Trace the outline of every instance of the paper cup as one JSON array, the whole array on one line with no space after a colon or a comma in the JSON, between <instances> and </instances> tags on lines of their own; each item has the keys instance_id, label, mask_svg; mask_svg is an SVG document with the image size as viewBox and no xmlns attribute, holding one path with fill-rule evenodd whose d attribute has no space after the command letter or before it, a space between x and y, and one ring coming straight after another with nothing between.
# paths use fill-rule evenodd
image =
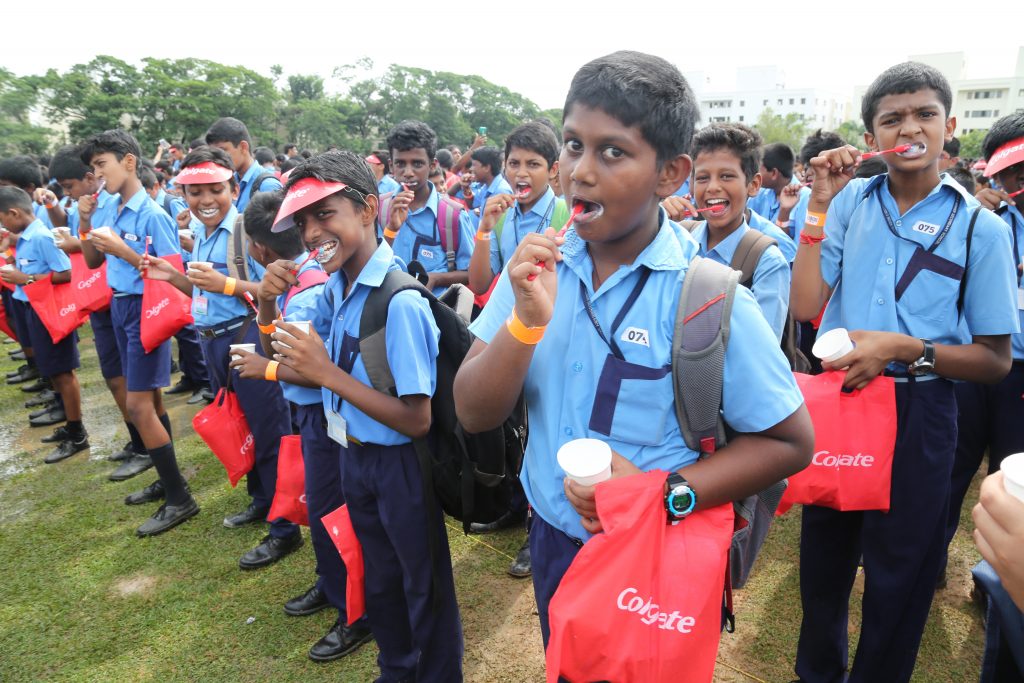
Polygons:
<instances>
[{"instance_id":1,"label":"paper cup","mask_svg":"<svg viewBox=\"0 0 1024 683\"><path fill-rule=\"evenodd\" d=\"M1 267L0 268L0 272L10 272L14 270L15 270L15 266L11 264L6 264Z\"/></svg>"},{"instance_id":2,"label":"paper cup","mask_svg":"<svg viewBox=\"0 0 1024 683\"><path fill-rule=\"evenodd\" d=\"M611 475L612 450L605 442L595 439L584 438L570 441L564 444L557 452L557 461L568 477L580 484L586 486L591 486L609 479Z\"/></svg>"},{"instance_id":3,"label":"paper cup","mask_svg":"<svg viewBox=\"0 0 1024 683\"><path fill-rule=\"evenodd\" d=\"M310 334L311 325L311 321L286 321L285 322L298 328L306 334ZM279 333L285 336L295 338L282 328L278 328ZM278 343L287 348L293 348L279 338Z\"/></svg>"},{"instance_id":4,"label":"paper cup","mask_svg":"<svg viewBox=\"0 0 1024 683\"><path fill-rule=\"evenodd\" d=\"M1017 453L1004 458L1000 466L1003 475L1004 487L1007 492L1024 503L1024 453Z\"/></svg>"},{"instance_id":5,"label":"paper cup","mask_svg":"<svg viewBox=\"0 0 1024 683\"><path fill-rule=\"evenodd\" d=\"M102 227L93 228L89 234L99 234L108 236L113 235L113 231L111 227L105 226L100 226Z\"/></svg>"},{"instance_id":6,"label":"paper cup","mask_svg":"<svg viewBox=\"0 0 1024 683\"><path fill-rule=\"evenodd\" d=\"M241 344L233 344L229 346L229 352L232 358L240 357L240 354L233 353L237 350L245 351L251 353L255 353L255 343L243 343Z\"/></svg>"},{"instance_id":7,"label":"paper cup","mask_svg":"<svg viewBox=\"0 0 1024 683\"><path fill-rule=\"evenodd\" d=\"M836 328L817 338L812 348L812 353L821 360L827 362L832 362L851 352L856 346L850 337L847 328Z\"/></svg>"}]
</instances>

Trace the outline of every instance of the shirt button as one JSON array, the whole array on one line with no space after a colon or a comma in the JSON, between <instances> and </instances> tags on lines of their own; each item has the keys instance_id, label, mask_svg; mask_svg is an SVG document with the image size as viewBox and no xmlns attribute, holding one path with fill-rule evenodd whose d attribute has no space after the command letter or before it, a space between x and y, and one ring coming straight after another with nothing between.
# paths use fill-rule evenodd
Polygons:
<instances>
[{"instance_id":1,"label":"shirt button","mask_svg":"<svg viewBox=\"0 0 1024 683\"><path fill-rule=\"evenodd\" d=\"M342 314L338 316L338 320L340 321L344 321L344 315Z\"/></svg>"},{"instance_id":2,"label":"shirt button","mask_svg":"<svg viewBox=\"0 0 1024 683\"><path fill-rule=\"evenodd\" d=\"M895 224L897 227L901 227L902 223L902 221L901 220L897 220L896 219Z\"/></svg>"},{"instance_id":3,"label":"shirt button","mask_svg":"<svg viewBox=\"0 0 1024 683\"><path fill-rule=\"evenodd\" d=\"M570 427L564 427L564 432L566 436L572 436L573 434L573 429Z\"/></svg>"},{"instance_id":4,"label":"shirt button","mask_svg":"<svg viewBox=\"0 0 1024 683\"><path fill-rule=\"evenodd\" d=\"M583 364L578 361L573 364L572 368L573 368L574 372L578 373L582 372L583 368Z\"/></svg>"},{"instance_id":5,"label":"shirt button","mask_svg":"<svg viewBox=\"0 0 1024 683\"><path fill-rule=\"evenodd\" d=\"M880 298L876 300L878 305L883 305L884 303L884 299Z\"/></svg>"},{"instance_id":6,"label":"shirt button","mask_svg":"<svg viewBox=\"0 0 1024 683\"><path fill-rule=\"evenodd\" d=\"M893 259L891 258L887 258L886 260L886 264L888 265L892 265L893 263Z\"/></svg>"}]
</instances>

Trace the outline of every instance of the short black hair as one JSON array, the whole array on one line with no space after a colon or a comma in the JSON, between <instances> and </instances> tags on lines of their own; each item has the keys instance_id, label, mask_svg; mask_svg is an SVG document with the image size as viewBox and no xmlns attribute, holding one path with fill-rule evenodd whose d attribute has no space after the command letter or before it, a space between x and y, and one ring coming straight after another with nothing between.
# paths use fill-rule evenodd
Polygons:
<instances>
[{"instance_id":1,"label":"short black hair","mask_svg":"<svg viewBox=\"0 0 1024 683\"><path fill-rule=\"evenodd\" d=\"M889 170L887 165L882 157L873 157L864 161L857 166L854 172L855 177L860 178L870 178L885 173Z\"/></svg>"},{"instance_id":2,"label":"short black hair","mask_svg":"<svg viewBox=\"0 0 1024 683\"><path fill-rule=\"evenodd\" d=\"M45 186L42 172L36 160L27 155L19 155L0 160L0 180L5 180L26 191L29 187L36 188Z\"/></svg>"},{"instance_id":3,"label":"short black hair","mask_svg":"<svg viewBox=\"0 0 1024 683\"><path fill-rule=\"evenodd\" d=\"M602 111L615 118L625 126L637 126L644 140L656 150L658 165L689 151L695 125L699 117L697 102L688 83L676 67L660 57L632 51L620 51L588 62L574 75L563 109L563 122L573 106L577 104Z\"/></svg>"},{"instance_id":4,"label":"short black hair","mask_svg":"<svg viewBox=\"0 0 1024 683\"><path fill-rule=\"evenodd\" d=\"M486 146L477 149L472 154L471 158L483 166L486 166L490 168L492 175L497 176L501 174L502 161L502 153L497 147L491 146Z\"/></svg>"},{"instance_id":5,"label":"short black hair","mask_svg":"<svg viewBox=\"0 0 1024 683\"><path fill-rule=\"evenodd\" d=\"M379 149L371 151L371 154L377 157L381 161L384 168L384 173L388 175L391 171L391 156L388 150Z\"/></svg>"},{"instance_id":6,"label":"short black hair","mask_svg":"<svg viewBox=\"0 0 1024 683\"><path fill-rule=\"evenodd\" d=\"M206 146L205 140L201 138L193 139L189 144L189 151L197 149L201 147Z\"/></svg>"},{"instance_id":7,"label":"short black hair","mask_svg":"<svg viewBox=\"0 0 1024 683\"><path fill-rule=\"evenodd\" d=\"M208 146L217 143L229 143L238 147L244 141L251 146L252 142L249 130L243 122L233 117L223 117L214 122L205 134L205 141Z\"/></svg>"},{"instance_id":8,"label":"short black hair","mask_svg":"<svg viewBox=\"0 0 1024 683\"><path fill-rule=\"evenodd\" d=\"M287 157L283 154L277 154L276 156L275 154L275 159L279 164L284 162L288 157Z\"/></svg>"},{"instance_id":9,"label":"short black hair","mask_svg":"<svg viewBox=\"0 0 1024 683\"><path fill-rule=\"evenodd\" d=\"M1024 137L1024 111L1019 111L1003 117L994 123L984 138L982 145L983 156L986 161L990 160L997 150L1004 145L1019 138Z\"/></svg>"},{"instance_id":10,"label":"short black hair","mask_svg":"<svg viewBox=\"0 0 1024 683\"><path fill-rule=\"evenodd\" d=\"M278 189L273 191L256 193L252 196L243 213L243 223L246 234L253 242L268 247L283 258L294 259L305 250L299 230L293 225L287 229L279 232L273 232L272 228L284 196L282 190Z\"/></svg>"},{"instance_id":11,"label":"short black hair","mask_svg":"<svg viewBox=\"0 0 1024 683\"><path fill-rule=\"evenodd\" d=\"M451 152L447 149L439 149L436 153L436 158L440 167L446 171L451 171L454 165L454 158Z\"/></svg>"},{"instance_id":12,"label":"short black hair","mask_svg":"<svg viewBox=\"0 0 1024 683\"><path fill-rule=\"evenodd\" d=\"M551 129L536 121L532 121L523 124L514 129L507 137L505 143L505 157L507 158L511 151L515 147L538 154L546 160L549 168L553 166L559 155L559 143Z\"/></svg>"},{"instance_id":13,"label":"short black hair","mask_svg":"<svg viewBox=\"0 0 1024 683\"><path fill-rule=\"evenodd\" d=\"M407 151L418 148L423 148L431 161L435 158L437 147L437 137L434 131L424 122L413 120L406 120L395 125L387 134L386 143L389 153Z\"/></svg>"},{"instance_id":14,"label":"short black hair","mask_svg":"<svg viewBox=\"0 0 1024 683\"><path fill-rule=\"evenodd\" d=\"M91 173L91 168L82 162L80 150L77 145L67 145L57 150L50 163L48 171L49 176L58 180L83 180L86 174Z\"/></svg>"},{"instance_id":15,"label":"short black hair","mask_svg":"<svg viewBox=\"0 0 1024 683\"><path fill-rule=\"evenodd\" d=\"M89 137L81 148L81 159L84 164L91 167L92 161L96 156L106 153L112 153L119 162L128 154L132 154L140 163L143 158L139 144L133 135L122 129L112 129Z\"/></svg>"},{"instance_id":16,"label":"short black hair","mask_svg":"<svg viewBox=\"0 0 1024 683\"><path fill-rule=\"evenodd\" d=\"M142 187L147 191L152 189L159 183L155 172L148 168L142 167L138 174Z\"/></svg>"},{"instance_id":17,"label":"short black hair","mask_svg":"<svg viewBox=\"0 0 1024 683\"><path fill-rule=\"evenodd\" d=\"M262 165L273 163L275 156L273 152L270 148L263 146L256 148L253 152L253 156L257 164Z\"/></svg>"},{"instance_id":18,"label":"short black hair","mask_svg":"<svg viewBox=\"0 0 1024 683\"><path fill-rule=\"evenodd\" d=\"M884 96L911 93L926 89L930 89L936 92L945 110L945 117L949 117L952 106L952 92L948 81L937 69L923 63L907 61L890 67L877 77L868 88L862 99L861 112L862 119L867 131L873 133L873 119L877 112L879 102Z\"/></svg>"},{"instance_id":19,"label":"short black hair","mask_svg":"<svg viewBox=\"0 0 1024 683\"><path fill-rule=\"evenodd\" d=\"M943 149L951 158L958 157L960 152L961 144L960 140L954 136L950 140L945 142L943 146Z\"/></svg>"},{"instance_id":20,"label":"short black hair","mask_svg":"<svg viewBox=\"0 0 1024 683\"><path fill-rule=\"evenodd\" d=\"M0 212L6 212L13 208L17 208L31 215L34 215L34 208L32 199L28 193L19 187L11 186L0 186Z\"/></svg>"},{"instance_id":21,"label":"short black hair","mask_svg":"<svg viewBox=\"0 0 1024 683\"><path fill-rule=\"evenodd\" d=\"M286 189L290 189L300 180L311 177L324 182L338 182L343 183L363 196L378 196L377 182L369 165L364 158L348 151L331 151L314 156L307 160L303 160L289 175ZM350 195L346 195L351 201L362 204L360 200Z\"/></svg>"},{"instance_id":22,"label":"short black hair","mask_svg":"<svg viewBox=\"0 0 1024 683\"><path fill-rule=\"evenodd\" d=\"M969 194L973 196L976 190L976 184L973 176L969 170L959 165L954 165L945 171L949 175L961 185Z\"/></svg>"},{"instance_id":23,"label":"short black hair","mask_svg":"<svg viewBox=\"0 0 1024 683\"><path fill-rule=\"evenodd\" d=\"M283 149L283 153L287 156L288 151L292 149L297 149L297 145L294 143L288 143L284 145Z\"/></svg>"},{"instance_id":24,"label":"short black hair","mask_svg":"<svg viewBox=\"0 0 1024 683\"><path fill-rule=\"evenodd\" d=\"M713 123L697 131L692 138L691 152L695 160L702 153L726 149L738 158L747 183L749 183L760 170L762 137L756 130L739 123Z\"/></svg>"},{"instance_id":25,"label":"short black hair","mask_svg":"<svg viewBox=\"0 0 1024 683\"><path fill-rule=\"evenodd\" d=\"M313 151L307 148L303 148L298 154L305 159L310 159L313 155Z\"/></svg>"},{"instance_id":26,"label":"short black hair","mask_svg":"<svg viewBox=\"0 0 1024 683\"><path fill-rule=\"evenodd\" d=\"M204 146L189 152L183 160L181 164L180 170L184 170L189 167L198 165L204 163L210 162L233 171L235 170L231 157L223 150L219 148L211 146ZM234 173L232 175L229 182L232 188L236 187L237 183Z\"/></svg>"},{"instance_id":27,"label":"short black hair","mask_svg":"<svg viewBox=\"0 0 1024 683\"><path fill-rule=\"evenodd\" d=\"M848 144L841 136L834 132L818 129L806 139L800 151L799 160L806 166L810 161L826 151L842 147Z\"/></svg>"},{"instance_id":28,"label":"short black hair","mask_svg":"<svg viewBox=\"0 0 1024 683\"><path fill-rule=\"evenodd\" d=\"M299 157L289 157L281 162L280 170L281 174L290 171L306 161L306 159Z\"/></svg>"},{"instance_id":29,"label":"short black hair","mask_svg":"<svg viewBox=\"0 0 1024 683\"><path fill-rule=\"evenodd\" d=\"M542 124L549 129L555 136L556 140L560 140L561 136L561 132L553 121L546 117L540 117L534 120L534 122Z\"/></svg>"},{"instance_id":30,"label":"short black hair","mask_svg":"<svg viewBox=\"0 0 1024 683\"><path fill-rule=\"evenodd\" d=\"M795 160L795 156L793 151L787 144L779 142L765 145L762 154L762 163L767 170L778 170L783 177L792 179Z\"/></svg>"}]
</instances>

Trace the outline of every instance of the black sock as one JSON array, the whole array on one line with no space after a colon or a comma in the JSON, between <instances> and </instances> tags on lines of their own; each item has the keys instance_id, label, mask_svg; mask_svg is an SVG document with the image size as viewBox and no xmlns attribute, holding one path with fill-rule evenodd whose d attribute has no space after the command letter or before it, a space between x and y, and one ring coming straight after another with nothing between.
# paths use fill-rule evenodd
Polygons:
<instances>
[{"instance_id":1,"label":"black sock","mask_svg":"<svg viewBox=\"0 0 1024 683\"><path fill-rule=\"evenodd\" d=\"M29 368L35 368L36 366L36 362L34 358L35 357L32 357L26 356L26 364L27 364Z\"/></svg>"},{"instance_id":2,"label":"black sock","mask_svg":"<svg viewBox=\"0 0 1024 683\"><path fill-rule=\"evenodd\" d=\"M188 499L189 495L186 490L186 483L178 467L173 443L169 442L164 445L150 450L149 454L152 460L165 489L167 504L176 505L183 503Z\"/></svg>"},{"instance_id":3,"label":"black sock","mask_svg":"<svg viewBox=\"0 0 1024 683\"><path fill-rule=\"evenodd\" d=\"M77 440L86 436L87 436L82 421L74 421L68 420L66 423L67 430L73 439Z\"/></svg>"},{"instance_id":4,"label":"black sock","mask_svg":"<svg viewBox=\"0 0 1024 683\"><path fill-rule=\"evenodd\" d=\"M147 451L140 435L138 431L131 422L126 421L125 424L128 430L130 437L132 451L137 454L143 455L147 454Z\"/></svg>"},{"instance_id":5,"label":"black sock","mask_svg":"<svg viewBox=\"0 0 1024 683\"><path fill-rule=\"evenodd\" d=\"M173 443L173 438L171 424L168 413L165 413L159 416L159 420L165 429L167 433L169 440Z\"/></svg>"}]
</instances>

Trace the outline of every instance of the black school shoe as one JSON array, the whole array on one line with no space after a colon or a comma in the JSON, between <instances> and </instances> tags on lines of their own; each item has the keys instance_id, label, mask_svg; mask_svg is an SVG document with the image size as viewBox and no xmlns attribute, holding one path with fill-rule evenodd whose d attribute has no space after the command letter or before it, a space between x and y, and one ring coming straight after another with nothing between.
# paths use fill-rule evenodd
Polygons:
<instances>
[{"instance_id":1,"label":"black school shoe","mask_svg":"<svg viewBox=\"0 0 1024 683\"><path fill-rule=\"evenodd\" d=\"M36 393L44 391L52 386L47 378L39 377L31 384L26 384L20 388L21 391L27 393Z\"/></svg>"},{"instance_id":2,"label":"black school shoe","mask_svg":"<svg viewBox=\"0 0 1024 683\"><path fill-rule=\"evenodd\" d=\"M124 481L133 477L153 467L153 463L149 455L133 454L131 457L123 462L116 470L109 475L108 479L111 481Z\"/></svg>"},{"instance_id":3,"label":"black school shoe","mask_svg":"<svg viewBox=\"0 0 1024 683\"><path fill-rule=\"evenodd\" d=\"M40 439L41 443L58 443L73 437L64 424L59 427L55 428L51 434Z\"/></svg>"},{"instance_id":4,"label":"black school shoe","mask_svg":"<svg viewBox=\"0 0 1024 683\"><path fill-rule=\"evenodd\" d=\"M107 460L113 462L122 462L127 460L136 454L132 446L132 444L129 440L120 450L113 453L107 457Z\"/></svg>"},{"instance_id":5,"label":"black school shoe","mask_svg":"<svg viewBox=\"0 0 1024 683\"><path fill-rule=\"evenodd\" d=\"M195 387L191 380L183 376L180 380L171 387L163 392L166 395L174 395L193 392Z\"/></svg>"},{"instance_id":6,"label":"black school shoe","mask_svg":"<svg viewBox=\"0 0 1024 683\"><path fill-rule=\"evenodd\" d=\"M269 508L263 508L257 507L255 503L250 503L246 509L240 512L228 517L223 520L224 527L232 529L241 527L251 523L261 522L266 521L267 514L269 513Z\"/></svg>"},{"instance_id":7,"label":"black school shoe","mask_svg":"<svg viewBox=\"0 0 1024 683\"><path fill-rule=\"evenodd\" d=\"M87 436L84 432L78 438L70 438L60 442L58 446L44 459L44 463L49 464L53 464L66 459L90 447Z\"/></svg>"},{"instance_id":8,"label":"black school shoe","mask_svg":"<svg viewBox=\"0 0 1024 683\"><path fill-rule=\"evenodd\" d=\"M526 578L531 576L532 570L531 554L528 539L520 548L514 561L510 566L507 573L514 578Z\"/></svg>"},{"instance_id":9,"label":"black school shoe","mask_svg":"<svg viewBox=\"0 0 1024 683\"><path fill-rule=\"evenodd\" d=\"M11 360L19 361L23 361L27 360L24 350L19 349L15 351L9 352L9 356Z\"/></svg>"},{"instance_id":10,"label":"black school shoe","mask_svg":"<svg viewBox=\"0 0 1024 683\"><path fill-rule=\"evenodd\" d=\"M30 417L29 422L30 426L35 427L48 426L67 421L66 414L63 408L52 408L46 412L35 417Z\"/></svg>"},{"instance_id":11,"label":"black school shoe","mask_svg":"<svg viewBox=\"0 0 1024 683\"><path fill-rule=\"evenodd\" d=\"M6 382L9 385L14 385L34 380L40 377L38 368L27 366L23 366L14 376L8 375Z\"/></svg>"},{"instance_id":12,"label":"black school shoe","mask_svg":"<svg viewBox=\"0 0 1024 683\"><path fill-rule=\"evenodd\" d=\"M508 511L492 523L471 523L469 532L472 534L479 534L490 533L507 528L520 527L524 527L526 516L526 511L518 512Z\"/></svg>"},{"instance_id":13,"label":"black school shoe","mask_svg":"<svg viewBox=\"0 0 1024 683\"><path fill-rule=\"evenodd\" d=\"M29 413L29 417L30 419L39 417L53 410L62 409L59 401L53 400Z\"/></svg>"},{"instance_id":14,"label":"black school shoe","mask_svg":"<svg viewBox=\"0 0 1024 683\"><path fill-rule=\"evenodd\" d=\"M33 408L45 405L56 400L58 395L51 389L46 389L28 400L24 404L25 408Z\"/></svg>"},{"instance_id":15,"label":"black school shoe","mask_svg":"<svg viewBox=\"0 0 1024 683\"><path fill-rule=\"evenodd\" d=\"M125 505L139 505L157 501L165 498L166 494L164 486L159 479L139 491L129 494L124 500Z\"/></svg>"},{"instance_id":16,"label":"black school shoe","mask_svg":"<svg viewBox=\"0 0 1024 683\"><path fill-rule=\"evenodd\" d=\"M245 553L239 561L239 565L242 570L252 570L268 566L278 561L296 550L303 545L303 539L300 531L286 537L265 536L259 545Z\"/></svg>"},{"instance_id":17,"label":"black school shoe","mask_svg":"<svg viewBox=\"0 0 1024 683\"><path fill-rule=\"evenodd\" d=\"M325 608L329 605L325 592L315 585L303 594L287 601L284 606L284 613L290 616L306 616L311 615Z\"/></svg>"},{"instance_id":18,"label":"black school shoe","mask_svg":"<svg viewBox=\"0 0 1024 683\"><path fill-rule=\"evenodd\" d=\"M5 374L5 378L9 380L16 377L24 372L28 371L29 367L27 364L23 364L13 371L10 371Z\"/></svg>"},{"instance_id":19,"label":"black school shoe","mask_svg":"<svg viewBox=\"0 0 1024 683\"><path fill-rule=\"evenodd\" d=\"M189 405L195 405L204 402L208 404L213 402L215 395L210 387L204 385L197 388L186 402Z\"/></svg>"},{"instance_id":20,"label":"black school shoe","mask_svg":"<svg viewBox=\"0 0 1024 683\"><path fill-rule=\"evenodd\" d=\"M183 503L175 505L162 504L154 515L140 526L136 531L136 535L141 538L160 534L178 525L197 514L200 509L194 498L190 495Z\"/></svg>"},{"instance_id":21,"label":"black school shoe","mask_svg":"<svg viewBox=\"0 0 1024 683\"><path fill-rule=\"evenodd\" d=\"M373 639L372 632L363 619L351 626L345 625L339 618L325 636L312 646L309 652L309 659L318 662L323 662L335 660L345 656L356 650L363 644Z\"/></svg>"}]
</instances>

